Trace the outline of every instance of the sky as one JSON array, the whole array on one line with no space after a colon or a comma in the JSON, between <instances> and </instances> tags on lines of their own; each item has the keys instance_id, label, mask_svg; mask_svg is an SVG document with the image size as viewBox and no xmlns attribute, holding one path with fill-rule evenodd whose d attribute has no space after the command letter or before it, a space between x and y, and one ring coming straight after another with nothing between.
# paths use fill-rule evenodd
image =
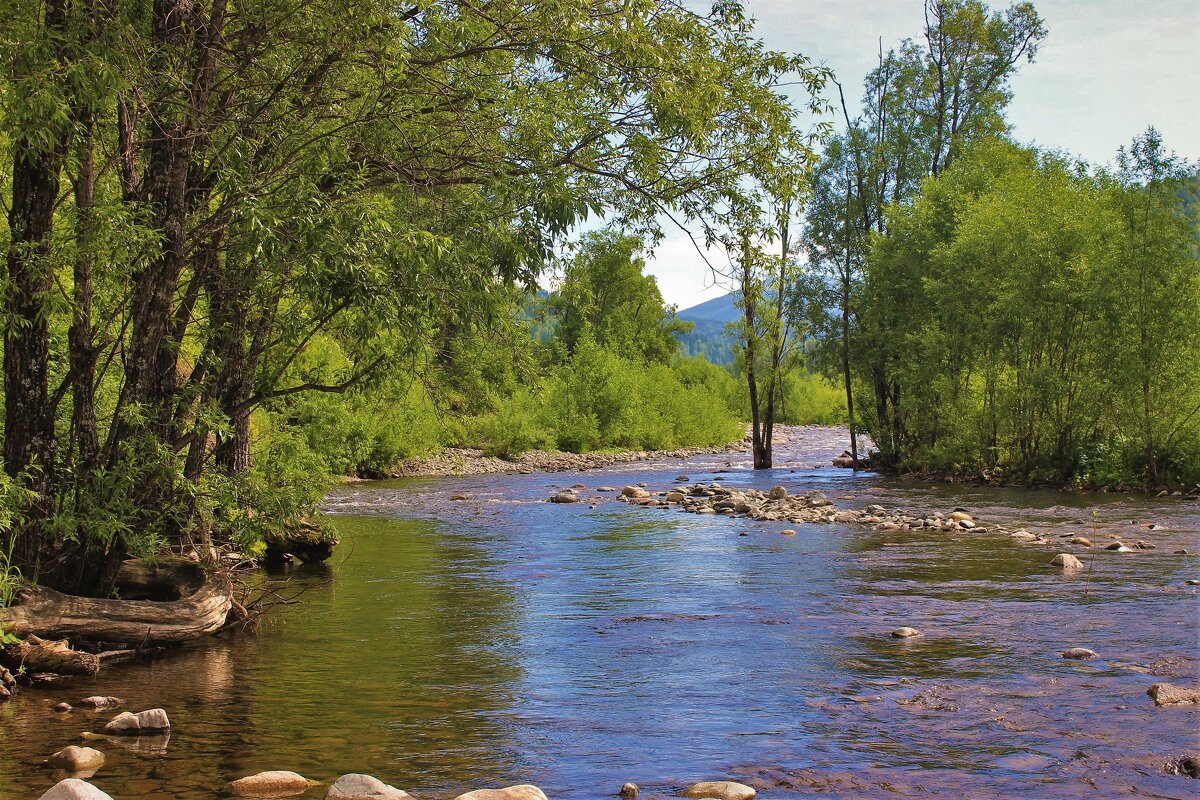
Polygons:
<instances>
[{"instance_id":1,"label":"sky","mask_svg":"<svg viewBox=\"0 0 1200 800\"><path fill-rule=\"evenodd\" d=\"M1049 31L1033 63L1023 63L1011 86L1014 96L1007 115L1018 141L1068 152L1096 164L1110 163L1118 148L1153 124L1163 136L1166 146L1192 161L1200 161L1200 2L1191 0L1033 0ZM876 64L880 37L885 51L921 34L924 0L745 0L746 11L758 21L757 34L772 48L800 53L832 69L852 103L860 96L863 76ZM671 230L647 260L666 301L682 309L727 293L687 236L676 230ZM992 9L1006 8L1007 2L990 2ZM714 264L725 258L714 254L709 257Z\"/></svg>"}]
</instances>

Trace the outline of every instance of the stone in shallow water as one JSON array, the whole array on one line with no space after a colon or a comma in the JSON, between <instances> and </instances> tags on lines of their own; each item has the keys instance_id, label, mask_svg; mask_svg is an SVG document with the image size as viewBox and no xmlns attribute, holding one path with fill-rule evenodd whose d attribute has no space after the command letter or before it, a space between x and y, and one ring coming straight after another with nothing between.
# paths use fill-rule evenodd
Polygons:
<instances>
[{"instance_id":1,"label":"stone in shallow water","mask_svg":"<svg viewBox=\"0 0 1200 800\"><path fill-rule=\"evenodd\" d=\"M112 719L102 730L104 734L122 736L136 736L148 733L155 733L170 730L170 722L164 709L155 708L133 714L129 712L123 712Z\"/></svg>"},{"instance_id":2,"label":"stone in shallow water","mask_svg":"<svg viewBox=\"0 0 1200 800\"><path fill-rule=\"evenodd\" d=\"M227 787L230 792L243 797L263 798L287 797L302 794L312 787L318 785L316 781L311 781L294 772L288 771L267 771L233 781Z\"/></svg>"},{"instance_id":3,"label":"stone in shallow water","mask_svg":"<svg viewBox=\"0 0 1200 800\"><path fill-rule=\"evenodd\" d=\"M640 788L634 783L628 782L623 785L617 795L624 800L636 800L640 793Z\"/></svg>"},{"instance_id":4,"label":"stone in shallow water","mask_svg":"<svg viewBox=\"0 0 1200 800\"><path fill-rule=\"evenodd\" d=\"M389 785L372 776L352 773L341 776L330 786L325 795L325 800L407 800L411 797L405 792Z\"/></svg>"},{"instance_id":5,"label":"stone in shallow water","mask_svg":"<svg viewBox=\"0 0 1200 800\"><path fill-rule=\"evenodd\" d=\"M922 635L917 629L905 626L896 629L891 632L891 636L898 638L910 638Z\"/></svg>"},{"instance_id":6,"label":"stone in shallow water","mask_svg":"<svg viewBox=\"0 0 1200 800\"><path fill-rule=\"evenodd\" d=\"M579 502L580 498L572 491L564 491L554 494L551 498L551 502L562 504Z\"/></svg>"},{"instance_id":7,"label":"stone in shallow water","mask_svg":"<svg viewBox=\"0 0 1200 800\"><path fill-rule=\"evenodd\" d=\"M685 797L701 800L711 798L715 800L750 800L756 796L756 790L747 785L731 781L707 781L693 784L681 794Z\"/></svg>"},{"instance_id":8,"label":"stone in shallow water","mask_svg":"<svg viewBox=\"0 0 1200 800\"><path fill-rule=\"evenodd\" d=\"M487 789L475 790L458 796L455 800L548 800L545 794L538 787L526 784L498 789Z\"/></svg>"},{"instance_id":9,"label":"stone in shallow water","mask_svg":"<svg viewBox=\"0 0 1200 800\"><path fill-rule=\"evenodd\" d=\"M61 781L42 794L38 800L113 800L109 795L92 785L82 780L72 778Z\"/></svg>"},{"instance_id":10,"label":"stone in shallow water","mask_svg":"<svg viewBox=\"0 0 1200 800\"><path fill-rule=\"evenodd\" d=\"M91 748L71 745L55 753L46 761L50 767L74 773L89 771L93 772L101 768L105 761L105 754Z\"/></svg>"},{"instance_id":11,"label":"stone in shallow water","mask_svg":"<svg viewBox=\"0 0 1200 800\"><path fill-rule=\"evenodd\" d=\"M1074 647L1061 652L1061 656L1066 659L1088 660L1097 657L1097 653L1089 649L1080 647Z\"/></svg>"},{"instance_id":12,"label":"stone in shallow water","mask_svg":"<svg viewBox=\"0 0 1200 800\"><path fill-rule=\"evenodd\" d=\"M1200 704L1200 688L1190 687L1181 687L1163 681L1152 685L1146 692L1152 698L1156 705L1162 707L1167 706Z\"/></svg>"},{"instance_id":13,"label":"stone in shallow water","mask_svg":"<svg viewBox=\"0 0 1200 800\"><path fill-rule=\"evenodd\" d=\"M1071 554L1062 553L1055 556L1050 563L1054 566L1058 567L1064 571L1070 571L1082 569L1084 565L1077 557Z\"/></svg>"}]
</instances>

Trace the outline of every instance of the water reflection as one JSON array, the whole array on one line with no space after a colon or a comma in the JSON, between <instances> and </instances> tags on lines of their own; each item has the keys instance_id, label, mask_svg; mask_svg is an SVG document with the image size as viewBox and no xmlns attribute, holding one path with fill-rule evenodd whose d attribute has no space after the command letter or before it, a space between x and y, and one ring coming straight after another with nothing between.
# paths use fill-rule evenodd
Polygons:
<instances>
[{"instance_id":1,"label":"water reflection","mask_svg":"<svg viewBox=\"0 0 1200 800\"><path fill-rule=\"evenodd\" d=\"M1154 680L1194 681L1200 673L1196 637L1195 561L1172 550L1200 548L1200 505L1133 498L918 485L818 466L843 447L836 431L811 430L784 450L787 466L759 474L725 455L572 474L403 481L344 487L329 499L345 544L329 570L288 572L286 594L303 589L299 602L280 611L259 637L231 637L51 691L26 693L0 713L0 800L37 796L54 778L40 761L114 713L53 714L52 703L98 693L125 696L135 709L164 704L175 723L170 739L156 746L103 741L108 761L93 780L116 798L211 798L226 781L262 769L293 769L324 782L350 770L368 772L424 798L448 797L477 786L533 781L558 800L609 795L626 780L636 780L650 797L702 778L741 778L763 791L765 800L808 794L861 798L953 793L966 796L1113 797L1139 792L1182 797L1191 786L1161 770L1162 762L1194 745L1197 710L1156 710L1143 693ZM1068 576L1047 567L1055 546L1024 546L991 535L879 532L838 525L796 526L797 536L779 536L777 525L628 507L597 488L640 482L666 487L680 473L733 486L821 488L831 496L919 511L967 507L983 519L1030 527L1052 539L1082 530L1090 537L1153 537L1156 551L1087 554L1090 570ZM590 502L563 506L543 502L555 488L580 482ZM1101 653L1094 662L1065 661L1058 651L1077 645ZM887 634L905 624L925 635L903 642Z\"/></svg>"}]
</instances>

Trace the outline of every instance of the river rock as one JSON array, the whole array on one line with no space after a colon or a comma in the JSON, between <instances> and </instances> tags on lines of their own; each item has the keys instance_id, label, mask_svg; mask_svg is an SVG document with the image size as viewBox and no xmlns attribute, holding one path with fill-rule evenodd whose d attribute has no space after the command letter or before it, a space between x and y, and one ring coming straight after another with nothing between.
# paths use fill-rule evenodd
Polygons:
<instances>
[{"instance_id":1,"label":"river rock","mask_svg":"<svg viewBox=\"0 0 1200 800\"><path fill-rule=\"evenodd\" d=\"M298 795L319 784L315 781L310 781L297 773L289 771L267 771L239 779L229 783L227 787L229 791L243 797L272 798Z\"/></svg>"},{"instance_id":2,"label":"river rock","mask_svg":"<svg viewBox=\"0 0 1200 800\"><path fill-rule=\"evenodd\" d=\"M1050 563L1064 571L1070 571L1082 569L1084 565L1077 557L1071 554L1061 553L1054 557Z\"/></svg>"},{"instance_id":3,"label":"river rock","mask_svg":"<svg viewBox=\"0 0 1200 800\"><path fill-rule=\"evenodd\" d=\"M971 514L963 511L955 511L950 514L950 520L956 522L963 522L961 521L973 522L973 518Z\"/></svg>"},{"instance_id":4,"label":"river rock","mask_svg":"<svg viewBox=\"0 0 1200 800\"><path fill-rule=\"evenodd\" d=\"M487 789L475 790L458 796L455 800L548 800L545 794L536 786L527 784L497 789Z\"/></svg>"},{"instance_id":5,"label":"river rock","mask_svg":"<svg viewBox=\"0 0 1200 800\"><path fill-rule=\"evenodd\" d=\"M711 798L715 800L750 800L756 796L756 790L747 785L731 781L707 781L694 784L683 792L681 796L698 799Z\"/></svg>"},{"instance_id":6,"label":"river rock","mask_svg":"<svg viewBox=\"0 0 1200 800\"><path fill-rule=\"evenodd\" d=\"M1019 529L1010 533L1010 538L1015 541L1024 542L1031 542L1037 540L1037 536L1034 534L1024 529Z\"/></svg>"},{"instance_id":7,"label":"river rock","mask_svg":"<svg viewBox=\"0 0 1200 800\"><path fill-rule=\"evenodd\" d=\"M634 783L628 782L623 785L617 795L624 800L637 800L640 793L640 788Z\"/></svg>"},{"instance_id":8,"label":"river rock","mask_svg":"<svg viewBox=\"0 0 1200 800\"><path fill-rule=\"evenodd\" d=\"M74 773L99 770L103 765L105 760L105 755L99 751L88 747L82 747L71 745L53 754L46 762L50 767Z\"/></svg>"},{"instance_id":9,"label":"river rock","mask_svg":"<svg viewBox=\"0 0 1200 800\"><path fill-rule=\"evenodd\" d=\"M780 531L780 535L791 536L796 535L796 531L793 529L785 529Z\"/></svg>"},{"instance_id":10,"label":"river rock","mask_svg":"<svg viewBox=\"0 0 1200 800\"><path fill-rule=\"evenodd\" d=\"M1098 657L1097 653L1089 649L1080 647L1074 647L1061 652L1061 656L1066 659L1086 660Z\"/></svg>"},{"instance_id":11,"label":"river rock","mask_svg":"<svg viewBox=\"0 0 1200 800\"><path fill-rule=\"evenodd\" d=\"M1163 707L1168 706L1200 704L1200 688L1175 686L1169 683L1162 682L1151 685L1146 693L1151 697L1157 706Z\"/></svg>"},{"instance_id":12,"label":"river rock","mask_svg":"<svg viewBox=\"0 0 1200 800\"><path fill-rule=\"evenodd\" d=\"M109 696L90 696L77 701L76 706L84 708L99 710L105 710L124 706L126 701L120 698Z\"/></svg>"},{"instance_id":13,"label":"river rock","mask_svg":"<svg viewBox=\"0 0 1200 800\"><path fill-rule=\"evenodd\" d=\"M156 733L170 730L170 722L164 709L156 708L136 713L123 712L115 717L103 727L102 732L109 735L124 736L136 736L149 733Z\"/></svg>"},{"instance_id":14,"label":"river rock","mask_svg":"<svg viewBox=\"0 0 1200 800\"><path fill-rule=\"evenodd\" d=\"M579 502L580 498L572 491L564 491L555 494L550 498L552 503L566 504Z\"/></svg>"},{"instance_id":15,"label":"river rock","mask_svg":"<svg viewBox=\"0 0 1200 800\"><path fill-rule=\"evenodd\" d=\"M768 497L771 500L783 500L788 498L788 490L783 485L778 485L769 490Z\"/></svg>"},{"instance_id":16,"label":"river rock","mask_svg":"<svg viewBox=\"0 0 1200 800\"><path fill-rule=\"evenodd\" d=\"M406 800L411 797L405 792L382 782L378 779L364 774L347 774L340 777L330 786L325 795L325 800Z\"/></svg>"},{"instance_id":17,"label":"river rock","mask_svg":"<svg viewBox=\"0 0 1200 800\"><path fill-rule=\"evenodd\" d=\"M1177 775L1184 776L1195 779L1200 779L1200 755L1190 755L1173 759L1167 762L1165 766L1166 771L1172 774Z\"/></svg>"},{"instance_id":18,"label":"river rock","mask_svg":"<svg viewBox=\"0 0 1200 800\"><path fill-rule=\"evenodd\" d=\"M891 636L897 638L910 638L922 635L919 630L909 627L901 627L891 631Z\"/></svg>"},{"instance_id":19,"label":"river rock","mask_svg":"<svg viewBox=\"0 0 1200 800\"><path fill-rule=\"evenodd\" d=\"M57 713L67 713L73 710L70 704L66 702L61 702L54 705L53 710Z\"/></svg>"},{"instance_id":20,"label":"river rock","mask_svg":"<svg viewBox=\"0 0 1200 800\"><path fill-rule=\"evenodd\" d=\"M111 796L85 781L73 778L69 778L56 784L40 796L39 800L113 800Z\"/></svg>"},{"instance_id":21,"label":"river rock","mask_svg":"<svg viewBox=\"0 0 1200 800\"><path fill-rule=\"evenodd\" d=\"M649 496L649 492L640 487L634 486L627 486L622 489L621 494L623 497L632 498L643 498Z\"/></svg>"},{"instance_id":22,"label":"river rock","mask_svg":"<svg viewBox=\"0 0 1200 800\"><path fill-rule=\"evenodd\" d=\"M1092 548L1093 542L1089 539L1082 536L1072 536L1069 540L1070 543Z\"/></svg>"}]
</instances>

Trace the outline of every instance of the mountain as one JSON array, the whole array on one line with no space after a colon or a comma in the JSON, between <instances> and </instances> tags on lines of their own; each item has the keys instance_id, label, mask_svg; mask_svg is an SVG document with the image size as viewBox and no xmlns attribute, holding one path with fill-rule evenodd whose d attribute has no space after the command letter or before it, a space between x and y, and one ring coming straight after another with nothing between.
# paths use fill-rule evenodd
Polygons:
<instances>
[{"instance_id":1,"label":"mountain","mask_svg":"<svg viewBox=\"0 0 1200 800\"><path fill-rule=\"evenodd\" d=\"M678 319L694 323L691 333L676 335L684 355L702 357L714 364L725 365L733 363L732 339L726 331L727 323L736 321L742 312L736 305L739 295L735 292L709 300L692 307L677 312Z\"/></svg>"}]
</instances>

